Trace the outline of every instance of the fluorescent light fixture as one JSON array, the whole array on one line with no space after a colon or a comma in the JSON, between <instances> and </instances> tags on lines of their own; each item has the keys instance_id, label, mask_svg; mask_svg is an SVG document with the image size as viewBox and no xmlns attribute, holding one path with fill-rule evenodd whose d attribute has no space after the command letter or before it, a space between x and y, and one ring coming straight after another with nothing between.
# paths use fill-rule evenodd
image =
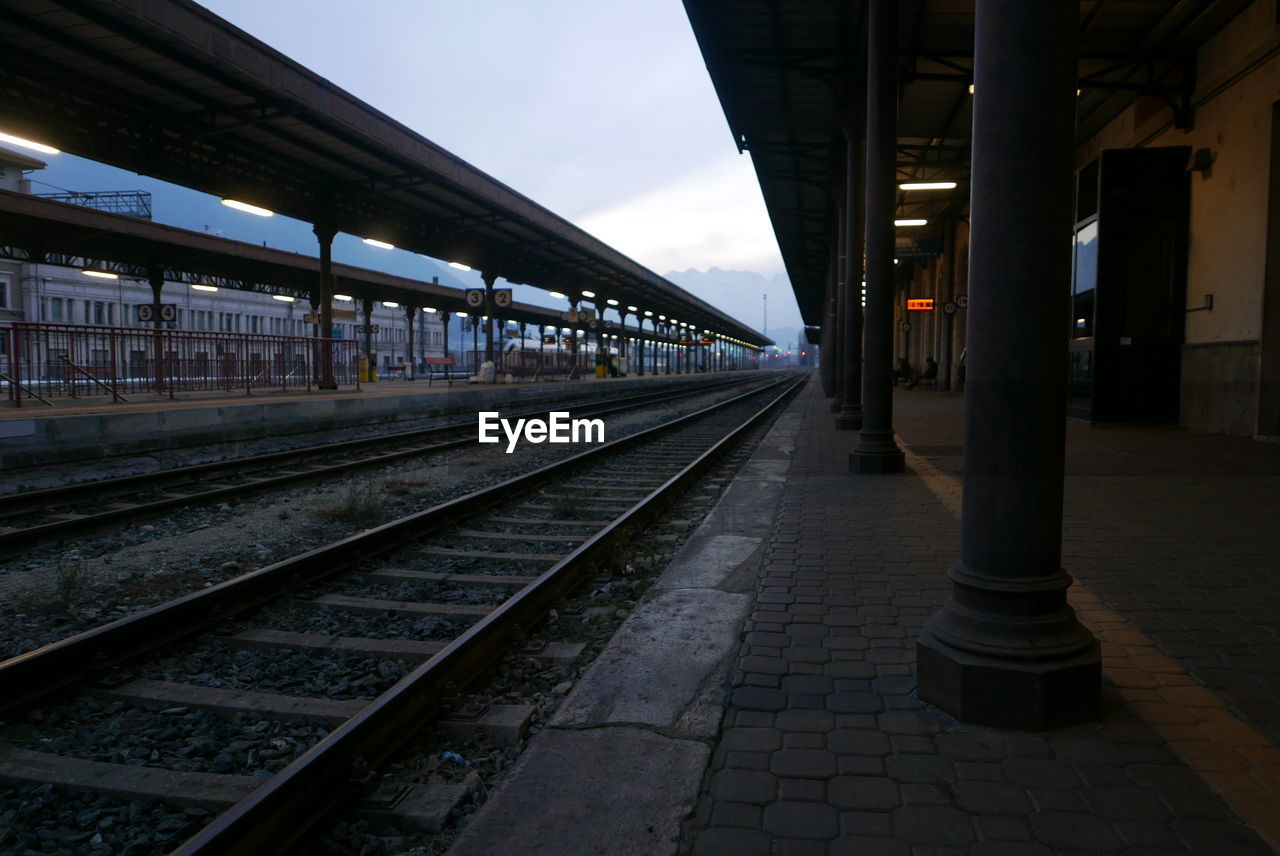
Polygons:
<instances>
[{"instance_id":1,"label":"fluorescent light fixture","mask_svg":"<svg viewBox=\"0 0 1280 856\"><path fill-rule=\"evenodd\" d=\"M934 190L953 189L957 187L957 183L953 181L940 181L938 182L922 182L904 183L899 185L900 189L905 190Z\"/></svg>"},{"instance_id":2,"label":"fluorescent light fixture","mask_svg":"<svg viewBox=\"0 0 1280 856\"><path fill-rule=\"evenodd\" d=\"M375 247L383 249L391 250L395 249L395 245L387 242L372 238L364 238L362 243Z\"/></svg>"},{"instance_id":3,"label":"fluorescent light fixture","mask_svg":"<svg viewBox=\"0 0 1280 856\"><path fill-rule=\"evenodd\" d=\"M382 306L392 309L399 308L399 304L397 302L387 301L383 301Z\"/></svg>"},{"instance_id":4,"label":"fluorescent light fixture","mask_svg":"<svg viewBox=\"0 0 1280 856\"><path fill-rule=\"evenodd\" d=\"M568 333L569 333L573 332L573 328L566 327L562 328L561 327L561 332Z\"/></svg>"},{"instance_id":5,"label":"fluorescent light fixture","mask_svg":"<svg viewBox=\"0 0 1280 856\"><path fill-rule=\"evenodd\" d=\"M429 314L434 314L438 312L435 308L427 307L423 307L422 312Z\"/></svg>"},{"instance_id":6,"label":"fluorescent light fixture","mask_svg":"<svg viewBox=\"0 0 1280 856\"><path fill-rule=\"evenodd\" d=\"M333 300L337 301L346 302L353 302L353 298L351 296L342 294L333 294Z\"/></svg>"},{"instance_id":7,"label":"fluorescent light fixture","mask_svg":"<svg viewBox=\"0 0 1280 856\"><path fill-rule=\"evenodd\" d=\"M205 284L194 283L189 286L194 290L213 293L219 291L218 287Z\"/></svg>"},{"instance_id":8,"label":"fluorescent light fixture","mask_svg":"<svg viewBox=\"0 0 1280 856\"><path fill-rule=\"evenodd\" d=\"M922 226L927 225L928 221L927 219L895 219L894 224L897 227L905 227Z\"/></svg>"},{"instance_id":9,"label":"fluorescent light fixture","mask_svg":"<svg viewBox=\"0 0 1280 856\"><path fill-rule=\"evenodd\" d=\"M658 316L659 320L666 320L666 316L661 314Z\"/></svg>"},{"instance_id":10,"label":"fluorescent light fixture","mask_svg":"<svg viewBox=\"0 0 1280 856\"><path fill-rule=\"evenodd\" d=\"M277 294L273 294L272 298L279 301L289 303L293 303L297 299L292 296Z\"/></svg>"},{"instance_id":11,"label":"fluorescent light fixture","mask_svg":"<svg viewBox=\"0 0 1280 856\"><path fill-rule=\"evenodd\" d=\"M594 292L587 290L583 290L581 293L582 297L590 299L596 296Z\"/></svg>"},{"instance_id":12,"label":"fluorescent light fixture","mask_svg":"<svg viewBox=\"0 0 1280 856\"><path fill-rule=\"evenodd\" d=\"M469 266L460 262L451 261L447 264L453 268L462 271L469 271L473 269Z\"/></svg>"},{"instance_id":13,"label":"fluorescent light fixture","mask_svg":"<svg viewBox=\"0 0 1280 856\"><path fill-rule=\"evenodd\" d=\"M619 306L619 301L615 299L606 299L606 303L611 306Z\"/></svg>"},{"instance_id":14,"label":"fluorescent light fixture","mask_svg":"<svg viewBox=\"0 0 1280 856\"><path fill-rule=\"evenodd\" d=\"M626 307L629 312L639 312L638 307L630 305Z\"/></svg>"},{"instance_id":15,"label":"fluorescent light fixture","mask_svg":"<svg viewBox=\"0 0 1280 856\"><path fill-rule=\"evenodd\" d=\"M458 311L454 314L460 318L468 318L468 313L464 311Z\"/></svg>"},{"instance_id":16,"label":"fluorescent light fixture","mask_svg":"<svg viewBox=\"0 0 1280 856\"><path fill-rule=\"evenodd\" d=\"M60 150L44 144L4 133L0 133L0 142L4 142L33 150L45 154L55 155L60 153Z\"/></svg>"},{"instance_id":17,"label":"fluorescent light fixture","mask_svg":"<svg viewBox=\"0 0 1280 856\"><path fill-rule=\"evenodd\" d=\"M560 292L556 291L549 291L548 294L550 297L558 299L567 299L566 295Z\"/></svg>"},{"instance_id":18,"label":"fluorescent light fixture","mask_svg":"<svg viewBox=\"0 0 1280 856\"><path fill-rule=\"evenodd\" d=\"M84 269L80 272L87 276L98 278L114 280L119 278L118 274L110 272L90 269Z\"/></svg>"},{"instance_id":19,"label":"fluorescent light fixture","mask_svg":"<svg viewBox=\"0 0 1280 856\"><path fill-rule=\"evenodd\" d=\"M968 86L968 94L973 95L975 91L975 86L972 82Z\"/></svg>"},{"instance_id":20,"label":"fluorescent light fixture","mask_svg":"<svg viewBox=\"0 0 1280 856\"><path fill-rule=\"evenodd\" d=\"M644 312L644 316L648 317L652 317L654 313L650 310L645 310Z\"/></svg>"},{"instance_id":21,"label":"fluorescent light fixture","mask_svg":"<svg viewBox=\"0 0 1280 856\"><path fill-rule=\"evenodd\" d=\"M226 198L221 199L223 205L240 211L258 216L265 217L273 216L273 212L268 209L257 206L237 200Z\"/></svg>"}]
</instances>

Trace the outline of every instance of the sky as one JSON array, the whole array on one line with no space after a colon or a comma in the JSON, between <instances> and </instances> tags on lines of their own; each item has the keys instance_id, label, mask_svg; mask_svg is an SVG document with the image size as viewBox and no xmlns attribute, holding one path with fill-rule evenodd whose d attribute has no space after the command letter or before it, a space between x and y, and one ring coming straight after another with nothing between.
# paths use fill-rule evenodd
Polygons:
<instances>
[{"instance_id":1,"label":"sky","mask_svg":"<svg viewBox=\"0 0 1280 856\"><path fill-rule=\"evenodd\" d=\"M367 0L358 6L333 0L204 0L205 7L658 273L694 268L752 271L770 279L784 269L748 155L738 153L680 1L670 0ZM186 228L204 228L243 240L257 239L248 229L262 229L271 246L287 246L310 229L278 218L271 225L225 210L194 216L195 199L181 199ZM373 250L347 242L334 250L336 259L413 275L408 258L389 265ZM48 182L78 189L110 189L80 165L69 162L47 171ZM788 288L771 296L770 327L801 324ZM156 219L175 223L157 197ZM760 318L743 316L742 322L759 328ZM128 187L149 188L135 176Z\"/></svg>"}]
</instances>

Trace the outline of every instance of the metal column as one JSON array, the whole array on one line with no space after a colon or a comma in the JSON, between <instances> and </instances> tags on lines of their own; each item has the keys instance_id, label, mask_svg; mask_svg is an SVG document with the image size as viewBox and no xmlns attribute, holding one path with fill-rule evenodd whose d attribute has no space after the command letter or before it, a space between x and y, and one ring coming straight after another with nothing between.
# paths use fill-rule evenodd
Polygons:
<instances>
[{"instance_id":1,"label":"metal column","mask_svg":"<svg viewBox=\"0 0 1280 856\"><path fill-rule=\"evenodd\" d=\"M1099 646L1065 600L1071 579L1061 567L1067 352L1064 339L1070 280L1078 0L979 0L977 7L974 135L973 139L970 340L966 389L965 462L960 561L950 569L953 595L922 632L918 644L919 696L969 722L1026 730L1044 729L1091 718L1098 710L1100 677Z\"/></svg>"},{"instance_id":2,"label":"metal column","mask_svg":"<svg viewBox=\"0 0 1280 856\"><path fill-rule=\"evenodd\" d=\"M860 130L855 125L846 128L846 198L847 224L846 253L843 280L843 320L839 336L842 343L843 387L841 394L842 407L836 419L836 429L860 430L863 421L861 395L862 375L862 343L863 321L861 298L862 267L865 224L863 190L864 152ZM853 108L855 117L861 117L865 111L865 103L858 98Z\"/></svg>"},{"instance_id":3,"label":"metal column","mask_svg":"<svg viewBox=\"0 0 1280 856\"><path fill-rule=\"evenodd\" d=\"M904 458L895 441L892 425L892 373L894 274L894 222L897 189L896 182L898 71L898 4L889 0L871 0L869 8L865 190L867 297L864 315L864 346L862 412L863 421L858 447L850 453L849 466L853 473L896 473L904 470Z\"/></svg>"},{"instance_id":4,"label":"metal column","mask_svg":"<svg viewBox=\"0 0 1280 856\"><path fill-rule=\"evenodd\" d=\"M333 346L331 341L333 322L332 314L333 288L331 249L336 229L326 217L317 221L312 227L319 243L319 334L321 338L320 355L320 368L318 389L337 389L333 371Z\"/></svg>"}]
</instances>

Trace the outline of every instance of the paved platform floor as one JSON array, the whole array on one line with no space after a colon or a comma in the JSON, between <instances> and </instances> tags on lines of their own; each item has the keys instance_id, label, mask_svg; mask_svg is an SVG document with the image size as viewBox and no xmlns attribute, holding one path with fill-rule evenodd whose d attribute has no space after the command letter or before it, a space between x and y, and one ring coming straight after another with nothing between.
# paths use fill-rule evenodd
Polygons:
<instances>
[{"instance_id":1,"label":"paved platform floor","mask_svg":"<svg viewBox=\"0 0 1280 856\"><path fill-rule=\"evenodd\" d=\"M802 409L800 430L730 682L725 718L681 850L698 856L772 854L1049 856L1053 854L1249 854L1273 852L1280 838L1280 446L1171 429L1069 426L1064 565L1077 579L1070 596L1082 619L1103 641L1104 709L1098 722L1033 734L964 725L916 699L914 673L916 635L950 592L945 570L957 559L962 398L956 394L898 390L895 420L912 472L900 475L849 475L846 461L857 435L838 431L815 379L792 407Z\"/></svg>"}]
</instances>

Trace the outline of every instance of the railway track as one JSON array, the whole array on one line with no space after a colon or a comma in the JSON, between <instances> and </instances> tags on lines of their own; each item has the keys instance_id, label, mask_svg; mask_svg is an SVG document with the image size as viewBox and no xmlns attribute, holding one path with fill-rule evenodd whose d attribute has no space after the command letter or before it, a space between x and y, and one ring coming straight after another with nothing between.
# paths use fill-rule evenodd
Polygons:
<instances>
[{"instance_id":1,"label":"railway track","mask_svg":"<svg viewBox=\"0 0 1280 856\"><path fill-rule=\"evenodd\" d=\"M231 499L283 489L472 445L475 441L475 422L467 422L289 450L123 477L0 496L0 558L9 558L84 532L151 519L183 507L223 503ZM736 378L688 389L667 390L579 406L566 401L561 407L573 406L576 418L606 416L751 382ZM548 412L542 409L513 415L517 417L542 417Z\"/></svg>"},{"instance_id":2,"label":"railway track","mask_svg":"<svg viewBox=\"0 0 1280 856\"><path fill-rule=\"evenodd\" d=\"M91 724L46 729L25 723L4 729L0 749L0 779L13 783L43 783L151 798L165 797L222 812L174 852L179 854L260 853L285 847L346 795L344 783L372 781L372 771L442 710L455 719L485 713L457 709L457 694L598 569L609 564L614 550L713 462L778 410L799 385L789 378L495 485L0 663L0 708L12 715L42 704L40 721L74 722L76 716L101 710L102 698L161 718L181 713L209 730L208 717L256 717L265 723L305 722L317 738L274 760L265 780L184 763L181 772L74 756ZM385 690L372 699L357 691L336 699L253 688L233 674L210 674L209 663L225 657L207 646L341 659L357 667L343 681L369 686L368 668L379 670ZM216 626L222 635L188 645L194 653L171 654L160 666L142 656ZM162 679L184 669L199 671L189 682ZM274 745L289 745L271 724L263 729ZM572 656L572 652L546 650L529 653L552 658ZM402 671L381 666L390 660L404 664ZM153 762L170 750L151 749ZM195 666L173 663L190 655Z\"/></svg>"}]
</instances>

